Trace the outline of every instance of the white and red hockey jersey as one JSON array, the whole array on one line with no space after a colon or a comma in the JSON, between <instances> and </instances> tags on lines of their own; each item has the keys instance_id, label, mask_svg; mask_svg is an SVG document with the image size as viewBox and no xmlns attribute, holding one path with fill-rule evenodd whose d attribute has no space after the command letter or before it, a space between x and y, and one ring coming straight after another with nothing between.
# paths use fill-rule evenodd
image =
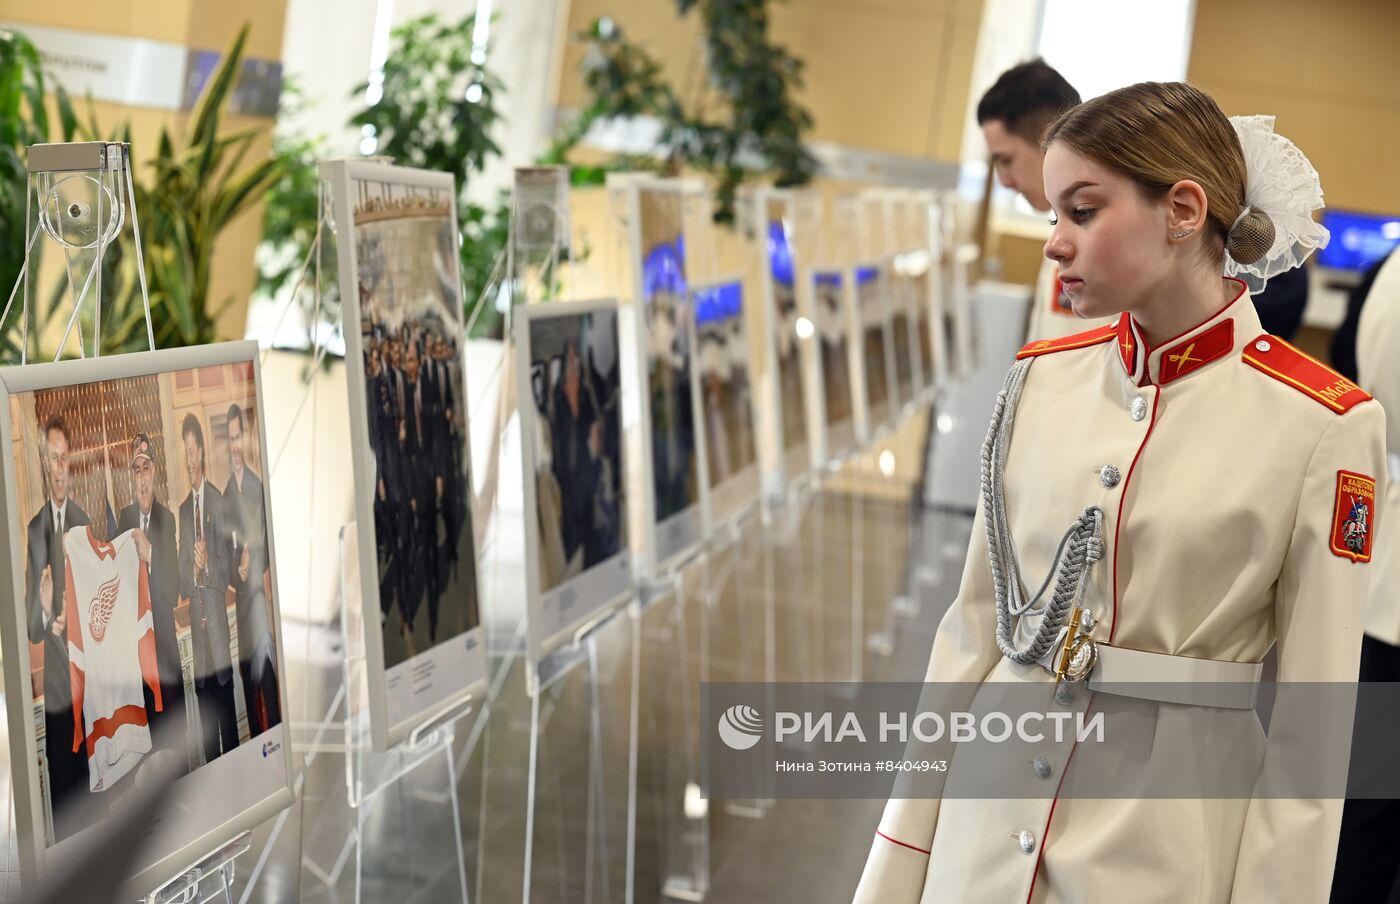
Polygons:
<instances>
[{"instance_id":1,"label":"white and red hockey jersey","mask_svg":"<svg viewBox=\"0 0 1400 904\"><path fill-rule=\"evenodd\" d=\"M108 543L99 540L88 525L70 529L65 533L66 571L65 609L75 725L73 751L78 752L86 743L91 791L104 791L134 768L152 747L142 683L151 688L157 712L163 709L156 654L147 571L140 559L130 530Z\"/></svg>"}]
</instances>

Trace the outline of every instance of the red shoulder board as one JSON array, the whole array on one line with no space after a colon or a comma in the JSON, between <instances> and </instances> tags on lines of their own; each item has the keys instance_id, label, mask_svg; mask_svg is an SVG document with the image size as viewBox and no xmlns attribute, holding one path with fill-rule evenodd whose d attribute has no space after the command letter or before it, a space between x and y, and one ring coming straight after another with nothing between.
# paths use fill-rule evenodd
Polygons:
<instances>
[{"instance_id":1,"label":"red shoulder board","mask_svg":"<svg viewBox=\"0 0 1400 904\"><path fill-rule=\"evenodd\" d=\"M1044 339L1027 344L1017 353L1016 358L1020 359L1073 349L1086 347L1106 342L1116 336L1116 326L1106 325L1087 331L1055 339Z\"/></svg>"},{"instance_id":2,"label":"red shoulder board","mask_svg":"<svg viewBox=\"0 0 1400 904\"><path fill-rule=\"evenodd\" d=\"M1265 333L1246 345L1243 352L1243 360L1252 367L1296 389L1339 414L1343 413L1373 397L1354 382L1283 340Z\"/></svg>"}]
</instances>

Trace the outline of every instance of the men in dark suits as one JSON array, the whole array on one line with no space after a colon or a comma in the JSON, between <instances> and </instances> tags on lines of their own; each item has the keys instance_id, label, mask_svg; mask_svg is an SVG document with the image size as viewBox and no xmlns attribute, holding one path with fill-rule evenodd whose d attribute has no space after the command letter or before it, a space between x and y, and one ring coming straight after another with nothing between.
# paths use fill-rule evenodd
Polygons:
<instances>
[{"instance_id":1,"label":"men in dark suits","mask_svg":"<svg viewBox=\"0 0 1400 904\"><path fill-rule=\"evenodd\" d=\"M445 543L439 562L439 583L445 590L456 571L458 560L458 546L466 513L464 476L462 472L461 450L465 441L456 411L456 390L453 377L458 361L447 339L435 336L434 345L435 351L434 362L438 408L441 413L438 423L443 437L438 466L442 481L439 506L444 525Z\"/></svg>"},{"instance_id":2,"label":"men in dark suits","mask_svg":"<svg viewBox=\"0 0 1400 904\"><path fill-rule=\"evenodd\" d=\"M398 520L398 472L399 462L397 454L398 421L393 399L394 377L387 360L388 346L378 336L380 327L374 323L366 384L367 418L375 467L374 521L380 581L379 590L382 617L385 621L397 599L398 577L397 545L399 541Z\"/></svg>"},{"instance_id":3,"label":"men in dark suits","mask_svg":"<svg viewBox=\"0 0 1400 904\"><path fill-rule=\"evenodd\" d=\"M195 664L195 682L206 763L235 748L239 743L226 606L226 591L230 584L230 542L221 495L206 478L205 442L202 428L195 414L187 414L182 424L182 438L191 490L179 509L179 564L181 595L189 600Z\"/></svg>"},{"instance_id":4,"label":"men in dark suits","mask_svg":"<svg viewBox=\"0 0 1400 904\"><path fill-rule=\"evenodd\" d=\"M610 542L606 530L596 522L596 503L602 491L602 459L605 441L604 426L588 396L584 366L576 344L570 341L565 350L562 377L556 386L550 404L551 466L562 495L560 521L566 561L572 560L582 547L583 565L588 568L608 557Z\"/></svg>"},{"instance_id":5,"label":"men in dark suits","mask_svg":"<svg viewBox=\"0 0 1400 904\"><path fill-rule=\"evenodd\" d=\"M419 462L426 475L427 512L420 513L426 568L430 639L435 636L440 600L445 589L444 550L439 542L438 518L442 514L445 471L444 460L448 453L449 443L442 390L443 376L436 355L436 338L431 332L423 332L418 340L419 370L418 380L422 397L421 425Z\"/></svg>"},{"instance_id":6,"label":"men in dark suits","mask_svg":"<svg viewBox=\"0 0 1400 904\"><path fill-rule=\"evenodd\" d=\"M157 713L149 688L143 688L147 696L147 712L155 747L180 751L183 759L188 744L184 681L176 635L175 610L180 589L175 516L168 508L156 500L155 448L146 434L139 433L131 440L130 463L135 491L135 501L120 511L117 528L118 534L134 529L138 553L148 572L157 661L163 709Z\"/></svg>"},{"instance_id":7,"label":"men in dark suits","mask_svg":"<svg viewBox=\"0 0 1400 904\"><path fill-rule=\"evenodd\" d=\"M62 839L83 827L82 813L90 802L88 767L85 744L75 749L75 729L64 602L66 575L63 533L71 528L90 524L87 514L69 497L69 431L62 417L54 414L43 425L43 469L47 500L27 525L26 608L30 642L43 644L45 728L45 749L56 839Z\"/></svg>"},{"instance_id":8,"label":"men in dark suits","mask_svg":"<svg viewBox=\"0 0 1400 904\"><path fill-rule=\"evenodd\" d=\"M409 569L405 564L405 550L410 548L411 520L405 489L406 463L403 450L406 429L403 418L404 390L405 381L402 371L401 345L395 336L386 343L386 371L382 394L382 433L381 446L383 453L380 475L385 487L387 521L390 532L388 552L393 564L383 576L390 588L389 600L384 603L386 607L396 605L401 612L405 605L405 591Z\"/></svg>"},{"instance_id":9,"label":"men in dark suits","mask_svg":"<svg viewBox=\"0 0 1400 904\"><path fill-rule=\"evenodd\" d=\"M435 520L434 477L430 463L432 438L426 417L431 403L425 389L417 341L411 337L405 344L404 370L406 378L402 388L401 410L404 425L401 448L405 493L411 515L409 539L405 544L407 573L404 588L402 607L406 635L411 632L417 611L425 595L429 598L430 620L435 620L437 605L435 573Z\"/></svg>"},{"instance_id":10,"label":"men in dark suits","mask_svg":"<svg viewBox=\"0 0 1400 904\"><path fill-rule=\"evenodd\" d=\"M263 483L245 461L245 426L243 412L236 403L228 409L227 422L230 459L230 476L224 492L228 520L233 534L232 561L237 563L231 578L235 593L238 633L239 664L250 727L255 736L280 722L280 710L273 642L263 578L268 568L265 509Z\"/></svg>"}]
</instances>

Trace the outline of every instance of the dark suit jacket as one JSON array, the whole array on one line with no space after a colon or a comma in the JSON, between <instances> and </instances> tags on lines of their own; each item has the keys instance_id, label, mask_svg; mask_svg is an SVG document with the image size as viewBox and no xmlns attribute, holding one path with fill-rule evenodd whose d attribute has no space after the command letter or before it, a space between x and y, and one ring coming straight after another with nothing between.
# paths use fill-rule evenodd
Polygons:
<instances>
[{"instance_id":1,"label":"dark suit jacket","mask_svg":"<svg viewBox=\"0 0 1400 904\"><path fill-rule=\"evenodd\" d=\"M196 540L193 490L179 508L179 553L180 595L190 600L196 681L201 681L213 676L222 684L231 680L230 640L225 609L226 592L230 582L230 544L222 495L206 478L203 487L204 500L201 512L207 555L206 572L197 583L194 571L194 548Z\"/></svg>"},{"instance_id":2,"label":"dark suit jacket","mask_svg":"<svg viewBox=\"0 0 1400 904\"><path fill-rule=\"evenodd\" d=\"M230 583L235 589L237 613L239 655L242 662L251 661L256 643L268 633L263 577L268 565L266 541L264 493L262 480L245 464L241 491L231 474L224 493L229 529L238 531L238 546L231 548ZM244 547L249 550L249 575L246 581L239 578L238 567Z\"/></svg>"},{"instance_id":3,"label":"dark suit jacket","mask_svg":"<svg viewBox=\"0 0 1400 904\"><path fill-rule=\"evenodd\" d=\"M56 637L45 623L39 591L44 566L50 566L53 585L53 613L63 612L66 573L62 539L57 535L50 502L45 501L43 507L29 522L27 532L26 601L29 640L44 643L44 665L45 709L52 712L71 708L72 704L66 632ZM65 530L90 524L88 515L70 498L65 511Z\"/></svg>"},{"instance_id":4,"label":"dark suit jacket","mask_svg":"<svg viewBox=\"0 0 1400 904\"><path fill-rule=\"evenodd\" d=\"M430 439L428 390L421 377L418 382L406 379L403 384L405 437L403 447L405 457L403 474L405 503L410 498L418 500L420 517L427 500L424 491L425 485L431 481Z\"/></svg>"},{"instance_id":5,"label":"dark suit jacket","mask_svg":"<svg viewBox=\"0 0 1400 904\"><path fill-rule=\"evenodd\" d=\"M180 587L175 516L161 503L153 502L147 536L153 547L149 581L160 681L163 686L183 686L174 614ZM140 512L137 503L121 509L117 529L119 534L140 527ZM165 707L184 704L182 700L164 702Z\"/></svg>"},{"instance_id":6,"label":"dark suit jacket","mask_svg":"<svg viewBox=\"0 0 1400 904\"><path fill-rule=\"evenodd\" d=\"M386 450L385 460L381 472L386 484L386 494L388 501L396 507L407 507L408 499L411 494L408 485L408 478L411 468L411 454L417 441L407 417L412 401L411 386L401 370L392 368L386 371L388 377L386 390L389 413L385 425L383 444ZM399 426L402 421L407 439L399 440ZM403 405L400 404L399 392L403 392Z\"/></svg>"}]
</instances>

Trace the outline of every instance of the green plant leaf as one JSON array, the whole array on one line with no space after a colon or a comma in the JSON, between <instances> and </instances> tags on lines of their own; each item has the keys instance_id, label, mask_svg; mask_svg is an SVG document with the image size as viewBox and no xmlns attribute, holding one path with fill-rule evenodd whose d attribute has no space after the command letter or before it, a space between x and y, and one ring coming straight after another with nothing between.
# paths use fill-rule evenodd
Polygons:
<instances>
[{"instance_id":1,"label":"green plant leaf","mask_svg":"<svg viewBox=\"0 0 1400 904\"><path fill-rule=\"evenodd\" d=\"M250 26L245 24L223 55L219 64L210 78L192 111L188 140L190 147L211 147L217 140L218 126L239 73Z\"/></svg>"}]
</instances>

